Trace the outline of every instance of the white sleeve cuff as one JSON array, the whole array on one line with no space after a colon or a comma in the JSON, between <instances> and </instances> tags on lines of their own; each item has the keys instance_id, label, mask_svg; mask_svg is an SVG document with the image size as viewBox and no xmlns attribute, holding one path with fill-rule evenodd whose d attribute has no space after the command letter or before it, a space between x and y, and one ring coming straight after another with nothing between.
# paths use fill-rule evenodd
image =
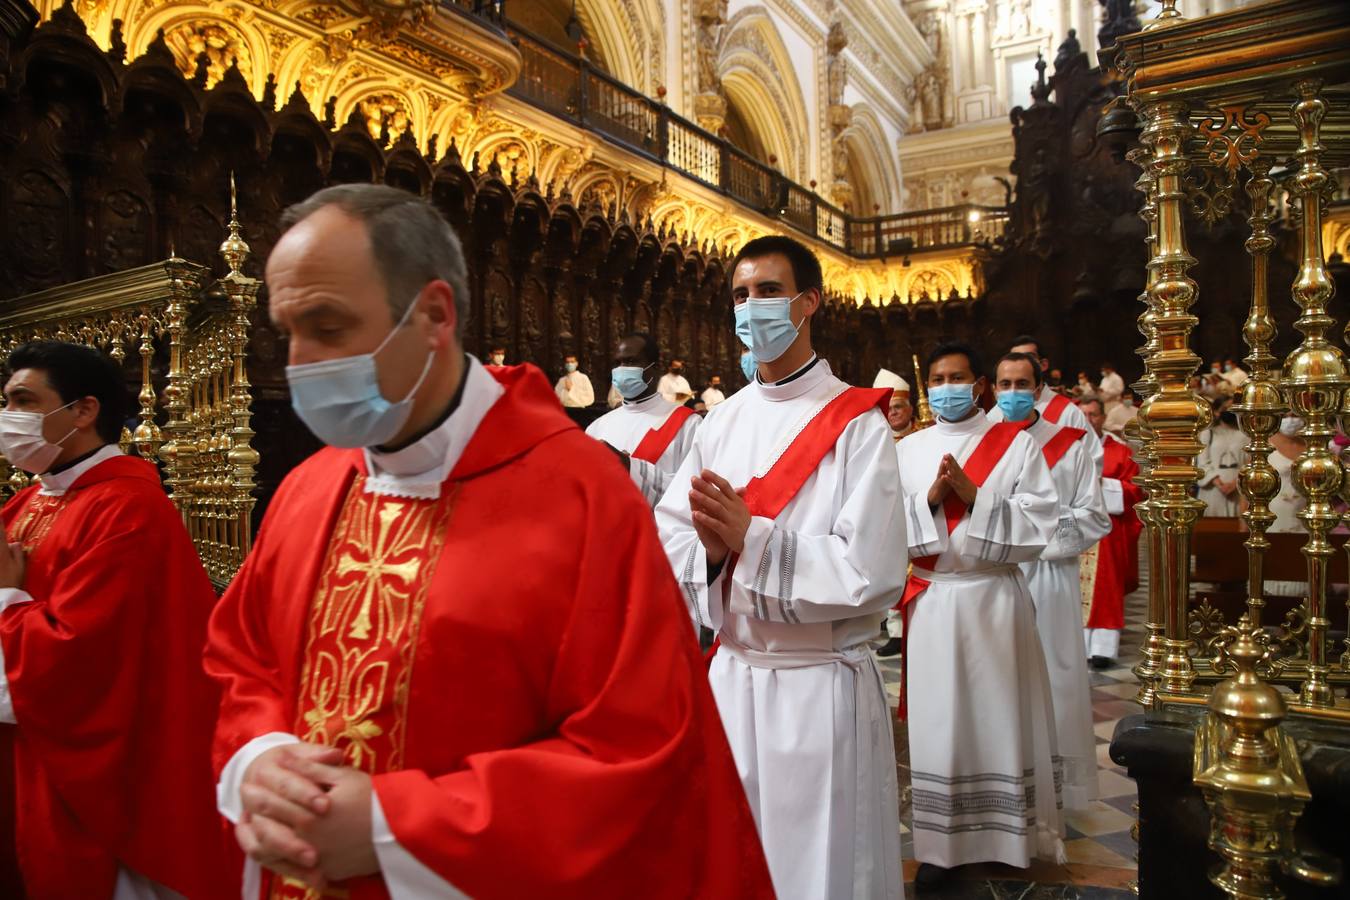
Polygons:
<instances>
[{"instance_id":1,"label":"white sleeve cuff","mask_svg":"<svg viewBox=\"0 0 1350 900\"><path fill-rule=\"evenodd\" d=\"M1109 478L1102 478L1101 483L1106 511L1109 515L1119 515L1124 513L1123 485L1119 479Z\"/></svg>"},{"instance_id":2,"label":"white sleeve cuff","mask_svg":"<svg viewBox=\"0 0 1350 900\"><path fill-rule=\"evenodd\" d=\"M244 775L250 765L262 754L276 747L301 743L300 739L292 734L273 732L252 739L235 753L223 769L217 787L217 807L220 814L236 825L243 813L240 791Z\"/></svg>"},{"instance_id":3,"label":"white sleeve cuff","mask_svg":"<svg viewBox=\"0 0 1350 900\"><path fill-rule=\"evenodd\" d=\"M386 887L392 900L468 900L468 896L441 877L398 843L389 826L377 793L371 792L371 815L372 841Z\"/></svg>"},{"instance_id":4,"label":"white sleeve cuff","mask_svg":"<svg viewBox=\"0 0 1350 900\"><path fill-rule=\"evenodd\" d=\"M17 724L12 697L7 677L3 651L3 646L0 646L0 723L7 724ZM0 592L0 613L12 606L21 603L30 602L34 599L26 591L16 588L2 588Z\"/></svg>"}]
</instances>

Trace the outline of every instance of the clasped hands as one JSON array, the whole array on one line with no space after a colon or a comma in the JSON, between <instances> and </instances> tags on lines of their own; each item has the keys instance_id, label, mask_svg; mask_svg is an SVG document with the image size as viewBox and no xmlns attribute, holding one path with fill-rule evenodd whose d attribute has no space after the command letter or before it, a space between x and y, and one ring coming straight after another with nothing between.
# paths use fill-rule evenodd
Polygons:
<instances>
[{"instance_id":1,"label":"clasped hands","mask_svg":"<svg viewBox=\"0 0 1350 900\"><path fill-rule=\"evenodd\" d=\"M692 522L699 540L703 544L708 562L715 566L723 563L730 553L739 553L743 550L745 537L751 520L751 514L743 496L745 489L736 489L725 479L710 470L705 469L691 479L690 503Z\"/></svg>"},{"instance_id":2,"label":"clasped hands","mask_svg":"<svg viewBox=\"0 0 1350 900\"><path fill-rule=\"evenodd\" d=\"M973 505L979 488L965 473L953 455L947 454L941 460L936 478L928 491L927 500L930 507L935 507L944 502L949 493L953 492L968 506Z\"/></svg>"},{"instance_id":3,"label":"clasped hands","mask_svg":"<svg viewBox=\"0 0 1350 900\"><path fill-rule=\"evenodd\" d=\"M296 879L321 890L329 882L374 873L380 869L371 834L372 785L370 775L342 764L343 754L337 749L305 742L273 748L260 755L247 769L240 789L244 812L234 830L242 851L261 865L285 877Z\"/></svg>"}]
</instances>

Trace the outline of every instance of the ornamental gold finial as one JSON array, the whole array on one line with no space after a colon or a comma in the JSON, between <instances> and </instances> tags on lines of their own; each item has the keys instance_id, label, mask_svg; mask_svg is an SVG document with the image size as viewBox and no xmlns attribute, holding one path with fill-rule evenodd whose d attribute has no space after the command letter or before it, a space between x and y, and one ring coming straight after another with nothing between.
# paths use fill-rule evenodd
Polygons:
<instances>
[{"instance_id":1,"label":"ornamental gold finial","mask_svg":"<svg viewBox=\"0 0 1350 900\"><path fill-rule=\"evenodd\" d=\"M229 268L229 275L241 275L243 265L250 253L249 245L242 239L241 228L237 213L237 195L234 172L230 172L230 196L231 208L227 239L220 245L220 253Z\"/></svg>"},{"instance_id":2,"label":"ornamental gold finial","mask_svg":"<svg viewBox=\"0 0 1350 900\"><path fill-rule=\"evenodd\" d=\"M1144 25L1142 30L1146 31L1175 24L1185 20L1183 15L1176 8L1178 0L1161 0L1161 9L1155 18Z\"/></svg>"}]
</instances>

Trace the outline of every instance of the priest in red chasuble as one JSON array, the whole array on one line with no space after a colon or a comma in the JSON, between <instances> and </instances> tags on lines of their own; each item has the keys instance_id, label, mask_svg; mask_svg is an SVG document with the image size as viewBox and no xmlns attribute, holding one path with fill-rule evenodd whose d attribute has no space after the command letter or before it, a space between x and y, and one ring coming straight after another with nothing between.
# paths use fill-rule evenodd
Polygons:
<instances>
[{"instance_id":1,"label":"priest in red chasuble","mask_svg":"<svg viewBox=\"0 0 1350 900\"><path fill-rule=\"evenodd\" d=\"M122 454L117 444L128 403L119 367L93 348L43 341L18 347L10 354L5 409L0 414L0 448L10 465L41 476L40 482L18 493L0 511L8 541L0 547L0 739L8 765L0 774L1 815L8 835L0 895L8 897L138 900L153 898L222 898L238 896L238 863L211 803L210 747L218 690L201 669L201 651L215 594L178 513L164 492L154 465Z\"/></svg>"},{"instance_id":2,"label":"priest in red chasuble","mask_svg":"<svg viewBox=\"0 0 1350 900\"><path fill-rule=\"evenodd\" d=\"M1140 472L1129 446L1110 433L1103 431L1105 416L1101 402L1094 399L1079 404L1101 443L1104 455L1102 489L1112 526L1110 533L1081 558L1080 583L1084 613L1084 636L1086 653L1094 668L1107 668L1118 653L1120 634L1124 624L1124 597L1138 588L1138 542L1142 527L1134 506L1144 499L1144 491L1132 480Z\"/></svg>"},{"instance_id":3,"label":"priest in red chasuble","mask_svg":"<svg viewBox=\"0 0 1350 900\"><path fill-rule=\"evenodd\" d=\"M245 895L275 898L608 897L750 898L771 896L768 871L678 593L644 501L605 449L568 421L542 373L530 366L486 368L464 352L459 331L470 310L465 264L457 237L431 205L414 196L385 186L351 185L325 189L288 212L266 270L272 320L289 338L288 380L296 413L328 446L289 475L271 504L254 549L213 617L205 664L226 690L216 737L219 805L247 855Z\"/></svg>"}]
</instances>

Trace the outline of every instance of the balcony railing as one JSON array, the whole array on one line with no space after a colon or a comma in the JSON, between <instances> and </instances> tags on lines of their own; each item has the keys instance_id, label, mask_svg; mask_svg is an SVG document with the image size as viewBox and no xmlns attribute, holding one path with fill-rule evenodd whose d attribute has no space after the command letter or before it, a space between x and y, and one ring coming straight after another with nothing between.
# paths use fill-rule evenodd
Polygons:
<instances>
[{"instance_id":1,"label":"balcony railing","mask_svg":"<svg viewBox=\"0 0 1350 900\"><path fill-rule=\"evenodd\" d=\"M668 109L665 104L652 99L591 66L586 60L506 20L503 0L449 0L447 6L482 17L505 30L522 55L521 76L507 92L537 107L711 187L751 209L784 222L787 226L858 258L883 258L990 242L1002 237L1007 219L1007 209L969 205L857 219L772 168Z\"/></svg>"}]
</instances>

